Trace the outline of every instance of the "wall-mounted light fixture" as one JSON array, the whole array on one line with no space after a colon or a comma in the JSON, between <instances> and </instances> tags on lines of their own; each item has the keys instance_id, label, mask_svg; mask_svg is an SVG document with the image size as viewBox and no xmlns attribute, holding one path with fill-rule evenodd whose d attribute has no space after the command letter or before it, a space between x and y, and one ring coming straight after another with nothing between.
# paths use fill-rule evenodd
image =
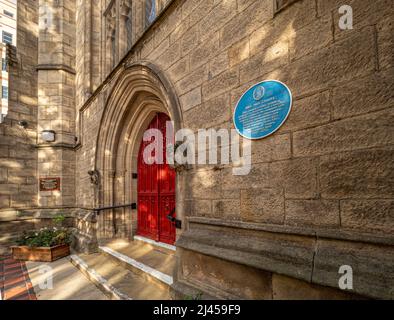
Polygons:
<instances>
[{"instance_id":1,"label":"wall-mounted light fixture","mask_svg":"<svg viewBox=\"0 0 394 320\"><path fill-rule=\"evenodd\" d=\"M28 126L28 122L26 120L22 120L18 122L18 125L23 128L26 129Z\"/></svg>"},{"instance_id":2,"label":"wall-mounted light fixture","mask_svg":"<svg viewBox=\"0 0 394 320\"><path fill-rule=\"evenodd\" d=\"M46 142L51 143L49 142L54 142L56 138L56 132L52 130L43 130L41 133L41 139Z\"/></svg>"}]
</instances>

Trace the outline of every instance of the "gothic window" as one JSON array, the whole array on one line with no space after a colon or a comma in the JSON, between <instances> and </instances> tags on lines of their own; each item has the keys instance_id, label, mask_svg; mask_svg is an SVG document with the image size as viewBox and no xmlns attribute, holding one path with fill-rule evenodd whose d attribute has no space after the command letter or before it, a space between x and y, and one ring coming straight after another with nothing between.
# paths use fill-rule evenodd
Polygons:
<instances>
[{"instance_id":1,"label":"gothic window","mask_svg":"<svg viewBox=\"0 0 394 320\"><path fill-rule=\"evenodd\" d=\"M132 45L133 35L133 30L132 9L132 2L129 0L123 0L121 4L121 13L123 21L124 31L122 31L125 35L125 44L127 52L131 47Z\"/></svg>"},{"instance_id":2,"label":"gothic window","mask_svg":"<svg viewBox=\"0 0 394 320\"><path fill-rule=\"evenodd\" d=\"M132 45L132 25L131 8L130 11L128 15L126 17L125 26L126 26L127 44L127 48L130 49Z\"/></svg>"},{"instance_id":3,"label":"gothic window","mask_svg":"<svg viewBox=\"0 0 394 320\"><path fill-rule=\"evenodd\" d=\"M111 37L110 42L111 40L111 66L113 67L115 66L116 48L116 29L112 30Z\"/></svg>"},{"instance_id":4,"label":"gothic window","mask_svg":"<svg viewBox=\"0 0 394 320\"><path fill-rule=\"evenodd\" d=\"M117 43L116 39L117 35L116 28L116 6L113 5L115 1L112 1L109 8L104 13L105 17L106 29L106 67L108 71L114 67L116 63L116 57L117 57L116 53Z\"/></svg>"},{"instance_id":5,"label":"gothic window","mask_svg":"<svg viewBox=\"0 0 394 320\"><path fill-rule=\"evenodd\" d=\"M145 28L148 28L153 22L156 19L157 15L157 5L156 0L146 0L145 3Z\"/></svg>"}]
</instances>

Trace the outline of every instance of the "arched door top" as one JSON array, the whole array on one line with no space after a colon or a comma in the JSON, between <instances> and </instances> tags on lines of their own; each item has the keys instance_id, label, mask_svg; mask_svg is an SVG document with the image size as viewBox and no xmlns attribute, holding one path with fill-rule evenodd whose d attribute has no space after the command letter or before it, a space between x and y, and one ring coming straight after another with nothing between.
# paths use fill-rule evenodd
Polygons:
<instances>
[{"instance_id":1,"label":"arched door top","mask_svg":"<svg viewBox=\"0 0 394 320\"><path fill-rule=\"evenodd\" d=\"M102 113L100 128L97 138L95 169L99 171L101 178L98 195L95 206L109 206L133 203L137 203L137 183L132 177L138 170L138 154L143 133L154 116L159 113L167 114L173 122L176 130L182 127L182 117L179 103L172 86L159 70L151 65L142 63L126 66L113 88ZM113 224L123 224L118 230L125 230L120 236L129 236L136 230L136 218L137 212L127 209L125 214L127 222L123 217Z\"/></svg>"}]
</instances>

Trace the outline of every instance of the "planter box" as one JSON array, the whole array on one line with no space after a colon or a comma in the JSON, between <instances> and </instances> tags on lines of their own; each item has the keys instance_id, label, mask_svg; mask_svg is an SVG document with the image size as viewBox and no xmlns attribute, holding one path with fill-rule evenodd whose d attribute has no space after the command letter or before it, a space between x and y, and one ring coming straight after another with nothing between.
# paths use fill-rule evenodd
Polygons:
<instances>
[{"instance_id":1,"label":"planter box","mask_svg":"<svg viewBox=\"0 0 394 320\"><path fill-rule=\"evenodd\" d=\"M50 247L39 247L17 246L11 247L12 251L13 258L16 260L32 261L47 262L52 262L67 256L70 255L70 247L67 243L67 245L61 245L49 248Z\"/></svg>"}]
</instances>

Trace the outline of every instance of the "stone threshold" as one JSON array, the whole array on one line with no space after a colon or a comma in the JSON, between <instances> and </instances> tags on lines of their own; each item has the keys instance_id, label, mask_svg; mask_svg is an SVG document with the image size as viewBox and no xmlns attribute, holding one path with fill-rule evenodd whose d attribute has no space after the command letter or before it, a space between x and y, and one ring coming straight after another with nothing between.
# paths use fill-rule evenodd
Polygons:
<instances>
[{"instance_id":1,"label":"stone threshold","mask_svg":"<svg viewBox=\"0 0 394 320\"><path fill-rule=\"evenodd\" d=\"M109 297L114 300L134 300L127 295L123 293L110 284L108 280L103 277L97 272L93 268L89 268L86 262L79 256L74 254L70 256L70 260L73 265L77 268L93 283L102 291Z\"/></svg>"},{"instance_id":2,"label":"stone threshold","mask_svg":"<svg viewBox=\"0 0 394 320\"><path fill-rule=\"evenodd\" d=\"M136 241L140 241L154 246L159 247L172 251L176 252L176 246L167 244L162 242L158 242L148 238L141 236L135 236L132 238Z\"/></svg>"},{"instance_id":3,"label":"stone threshold","mask_svg":"<svg viewBox=\"0 0 394 320\"><path fill-rule=\"evenodd\" d=\"M151 277L168 286L171 286L173 283L173 277L155 269L147 265L127 256L116 251L108 247L100 246L99 250L111 256L122 263L124 263L132 269L135 269L146 274Z\"/></svg>"}]
</instances>

